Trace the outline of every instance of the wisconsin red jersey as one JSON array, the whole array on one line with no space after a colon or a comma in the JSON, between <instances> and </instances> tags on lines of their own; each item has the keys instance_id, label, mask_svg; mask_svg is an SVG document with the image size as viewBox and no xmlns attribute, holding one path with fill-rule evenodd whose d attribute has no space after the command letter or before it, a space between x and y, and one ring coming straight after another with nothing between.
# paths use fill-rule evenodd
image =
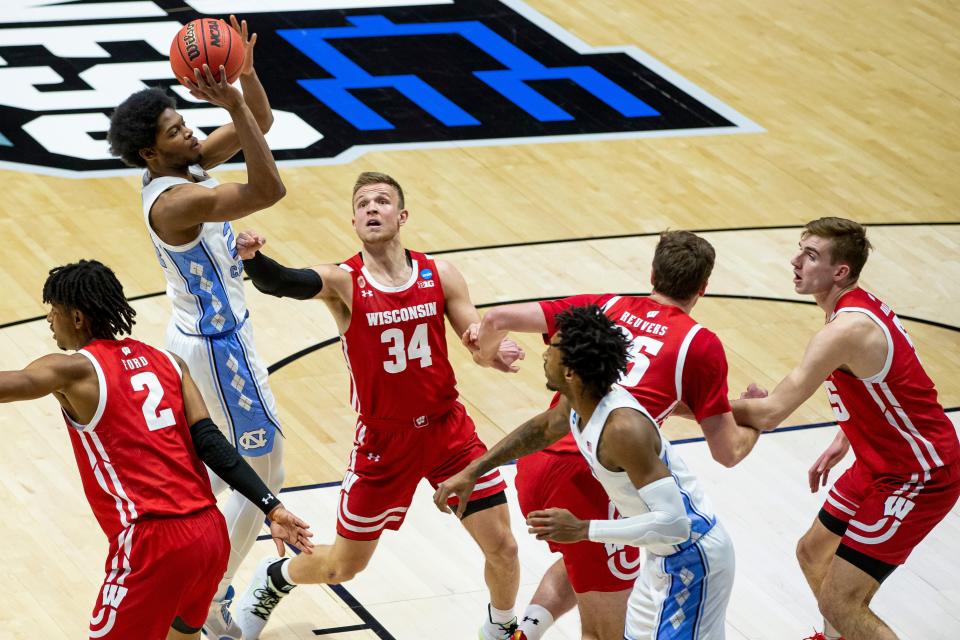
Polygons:
<instances>
[{"instance_id":1,"label":"wisconsin red jersey","mask_svg":"<svg viewBox=\"0 0 960 640\"><path fill-rule=\"evenodd\" d=\"M861 379L839 369L828 376L825 386L838 423L849 440L857 458L874 474L923 472L955 463L960 457L960 446L955 428L938 401L935 386L924 370L907 333L897 317L887 305L863 289L857 288L841 296L830 321L841 313L862 313L875 322L883 331L887 344L887 357L882 370L872 377Z\"/></svg>"},{"instance_id":2,"label":"wisconsin red jersey","mask_svg":"<svg viewBox=\"0 0 960 640\"><path fill-rule=\"evenodd\" d=\"M93 363L99 380L99 402L96 413L89 424L81 426L64 413L86 496L97 519L107 536L112 540L131 525L150 518L188 515L215 505L206 469L196 454L185 416L179 367L168 353L131 339L118 340L95 340L79 351Z\"/></svg>"},{"instance_id":3,"label":"wisconsin red jersey","mask_svg":"<svg viewBox=\"0 0 960 640\"><path fill-rule=\"evenodd\" d=\"M601 295L579 295L540 303L547 321L548 336L556 331L555 315L568 308L592 304L600 306L608 317L615 322L631 341L628 369L619 381L661 425L681 400L689 407L698 421L730 411L727 381L727 363L722 345L716 335L701 326L679 307L661 304L649 297ZM566 436L547 450L567 452L578 452L572 436Z\"/></svg>"},{"instance_id":4,"label":"wisconsin red jersey","mask_svg":"<svg viewBox=\"0 0 960 640\"><path fill-rule=\"evenodd\" d=\"M362 422L370 426L426 426L431 418L445 415L457 401L456 379L447 355L444 294L436 263L426 254L408 251L412 266L411 279L396 288L376 282L364 265L360 253L340 265L353 278L353 296L350 325L342 337L342 346L351 377L351 401Z\"/></svg>"}]
</instances>

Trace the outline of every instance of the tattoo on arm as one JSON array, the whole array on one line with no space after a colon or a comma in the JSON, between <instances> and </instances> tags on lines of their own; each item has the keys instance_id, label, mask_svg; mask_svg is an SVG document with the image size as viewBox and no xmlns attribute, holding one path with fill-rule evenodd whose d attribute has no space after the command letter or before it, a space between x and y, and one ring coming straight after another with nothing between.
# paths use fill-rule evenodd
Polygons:
<instances>
[{"instance_id":1,"label":"tattoo on arm","mask_svg":"<svg viewBox=\"0 0 960 640\"><path fill-rule=\"evenodd\" d=\"M566 432L566 424L555 408L540 414L524 423L491 448L482 458L478 459L478 475L482 475L488 471L509 461L541 450L560 439Z\"/></svg>"}]
</instances>

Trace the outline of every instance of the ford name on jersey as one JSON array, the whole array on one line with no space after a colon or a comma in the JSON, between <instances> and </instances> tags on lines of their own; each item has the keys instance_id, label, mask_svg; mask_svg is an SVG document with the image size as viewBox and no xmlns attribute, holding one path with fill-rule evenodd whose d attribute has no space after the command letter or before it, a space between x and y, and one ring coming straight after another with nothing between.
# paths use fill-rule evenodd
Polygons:
<instances>
[{"instance_id":1,"label":"ford name on jersey","mask_svg":"<svg viewBox=\"0 0 960 640\"><path fill-rule=\"evenodd\" d=\"M127 172L109 153L105 137L111 111L130 94L147 86L168 87L176 96L178 110L200 137L230 120L225 111L193 98L173 77L168 60L170 43L182 24L203 16L241 14L258 34L255 62L273 109L274 123L266 138L278 162L321 164L352 161L363 152L399 148L565 141L572 137L584 139L763 131L760 127L631 45L593 49L520 0L274 0L164 0L56 2L49 0L2 0L0 10L0 166L75 177Z\"/></svg>"},{"instance_id":2,"label":"ford name on jersey","mask_svg":"<svg viewBox=\"0 0 960 640\"><path fill-rule=\"evenodd\" d=\"M400 323L401 322L437 315L437 303L433 302L421 304L386 311L366 312L368 326L376 326Z\"/></svg>"}]
</instances>

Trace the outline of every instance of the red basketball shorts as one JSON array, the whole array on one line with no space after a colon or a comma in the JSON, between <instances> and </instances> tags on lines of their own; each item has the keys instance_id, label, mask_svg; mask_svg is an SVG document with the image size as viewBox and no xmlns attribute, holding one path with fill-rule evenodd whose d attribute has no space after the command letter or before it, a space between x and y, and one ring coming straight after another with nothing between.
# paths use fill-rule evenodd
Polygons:
<instances>
[{"instance_id":1,"label":"red basketball shorts","mask_svg":"<svg viewBox=\"0 0 960 640\"><path fill-rule=\"evenodd\" d=\"M848 525L840 543L868 557L890 565L902 565L912 551L948 513L960 497L960 464L935 469L926 474L920 473L907 476L875 476L858 461L835 482L822 509Z\"/></svg>"},{"instance_id":2,"label":"red basketball shorts","mask_svg":"<svg viewBox=\"0 0 960 640\"><path fill-rule=\"evenodd\" d=\"M352 540L375 540L387 529L397 530L401 527L419 481L425 477L433 487L462 470L473 460L483 455L488 450L476 433L475 425L462 404L457 402L448 413L420 428L411 426L380 428L369 427L358 420L354 446L341 488L337 527L338 534ZM479 478L469 501L491 496L504 490L506 486L497 469ZM448 504L455 505L458 501L453 497Z\"/></svg>"},{"instance_id":3,"label":"red basketball shorts","mask_svg":"<svg viewBox=\"0 0 960 640\"><path fill-rule=\"evenodd\" d=\"M164 640L175 618L179 616L186 625L199 629L207 618L209 606L227 567L230 545L224 518L215 506L189 516L141 521L128 527L111 544L105 567L106 575L92 613L89 638L116 640Z\"/></svg>"},{"instance_id":4,"label":"red basketball shorts","mask_svg":"<svg viewBox=\"0 0 960 640\"><path fill-rule=\"evenodd\" d=\"M532 511L553 508L565 508L580 519L613 519L619 517L602 486L593 476L587 463L579 453L539 452L519 459L517 465L516 487L521 511L525 516ZM583 593L591 591L610 592L631 589L640 569L642 554L638 548L621 545L582 541L574 544L548 543L552 551L562 554L570 582L576 592Z\"/></svg>"}]
</instances>

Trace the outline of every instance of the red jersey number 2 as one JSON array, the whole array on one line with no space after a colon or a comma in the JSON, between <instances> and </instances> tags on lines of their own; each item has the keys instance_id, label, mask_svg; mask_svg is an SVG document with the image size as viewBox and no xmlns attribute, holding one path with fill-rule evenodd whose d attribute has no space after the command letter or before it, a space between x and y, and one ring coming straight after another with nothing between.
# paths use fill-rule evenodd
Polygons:
<instances>
[{"instance_id":1,"label":"red jersey number 2","mask_svg":"<svg viewBox=\"0 0 960 640\"><path fill-rule=\"evenodd\" d=\"M149 430L154 431L175 425L176 419L171 408L158 409L164 393L163 388L155 373L146 371L133 375L130 380L134 391L142 391L146 389L149 393L142 403L142 412Z\"/></svg>"}]
</instances>

